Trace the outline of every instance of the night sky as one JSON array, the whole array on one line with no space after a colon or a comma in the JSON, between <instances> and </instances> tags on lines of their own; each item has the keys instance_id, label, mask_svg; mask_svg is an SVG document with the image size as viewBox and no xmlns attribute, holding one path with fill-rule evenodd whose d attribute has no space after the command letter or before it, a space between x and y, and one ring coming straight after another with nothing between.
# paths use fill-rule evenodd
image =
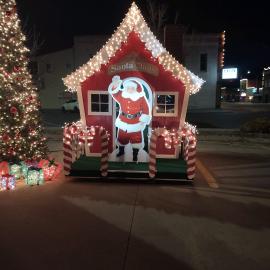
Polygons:
<instances>
[{"instance_id":1,"label":"night sky","mask_svg":"<svg viewBox=\"0 0 270 270\"><path fill-rule=\"evenodd\" d=\"M225 66L236 66L240 68L242 74L244 74L249 70L253 73L260 73L263 68L270 65L270 31L269 22L270 12L266 5L267 1L254 1L252 5L245 1L230 0L224 1L212 0L196 1L190 0L186 1L180 0L168 0L163 2L167 3L169 7L168 12L168 23L173 22L176 10L179 12L179 22L198 32L220 32L226 29L226 43ZM112 34L116 27L120 24L132 1L128 0L116 0L112 1L96 0L17 0L18 10L22 22L28 31L35 28L44 42L40 53L48 52L70 47L72 46L72 39L74 35L93 34ZM144 16L146 13L146 0L137 0L136 2L142 11Z\"/></svg>"}]
</instances>

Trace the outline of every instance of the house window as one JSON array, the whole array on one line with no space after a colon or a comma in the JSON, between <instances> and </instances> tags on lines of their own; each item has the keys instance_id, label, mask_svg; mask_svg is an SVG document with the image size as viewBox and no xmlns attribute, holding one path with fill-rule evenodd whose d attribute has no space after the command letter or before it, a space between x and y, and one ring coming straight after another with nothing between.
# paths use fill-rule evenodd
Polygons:
<instances>
[{"instance_id":1,"label":"house window","mask_svg":"<svg viewBox=\"0 0 270 270\"><path fill-rule=\"evenodd\" d=\"M31 61L29 64L29 68L32 75L36 75L38 72L38 63L35 61Z\"/></svg>"},{"instance_id":2,"label":"house window","mask_svg":"<svg viewBox=\"0 0 270 270\"><path fill-rule=\"evenodd\" d=\"M46 69L47 73L51 73L52 72L52 68L51 64L46 64Z\"/></svg>"},{"instance_id":3,"label":"house window","mask_svg":"<svg viewBox=\"0 0 270 270\"><path fill-rule=\"evenodd\" d=\"M44 78L40 78L39 81L39 85L40 89L45 89L45 82Z\"/></svg>"},{"instance_id":4,"label":"house window","mask_svg":"<svg viewBox=\"0 0 270 270\"><path fill-rule=\"evenodd\" d=\"M176 116L178 115L178 93L176 92L156 92L155 101L154 112L154 116L163 116L167 117Z\"/></svg>"},{"instance_id":5,"label":"house window","mask_svg":"<svg viewBox=\"0 0 270 270\"><path fill-rule=\"evenodd\" d=\"M207 72L207 55L208 54L204 53L200 55L200 71Z\"/></svg>"},{"instance_id":6,"label":"house window","mask_svg":"<svg viewBox=\"0 0 270 270\"><path fill-rule=\"evenodd\" d=\"M91 115L111 115L112 113L112 103L111 98L108 93L109 92L101 91L88 91L88 114Z\"/></svg>"}]
</instances>

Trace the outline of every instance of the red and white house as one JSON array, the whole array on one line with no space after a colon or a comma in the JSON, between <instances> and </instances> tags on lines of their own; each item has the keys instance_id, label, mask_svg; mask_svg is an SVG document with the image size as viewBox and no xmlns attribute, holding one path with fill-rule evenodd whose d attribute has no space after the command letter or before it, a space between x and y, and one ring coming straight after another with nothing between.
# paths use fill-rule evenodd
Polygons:
<instances>
[{"instance_id":1,"label":"red and white house","mask_svg":"<svg viewBox=\"0 0 270 270\"><path fill-rule=\"evenodd\" d=\"M138 162L152 162L154 158L178 159L180 152L186 154L184 150L180 151L181 143L186 137L186 146L192 141L196 141L194 128L190 125L186 124L185 120L189 96L199 91L203 81L180 64L162 45L153 34L147 25L138 7L133 3L124 19L113 35L100 50L85 64L62 80L70 91L76 91L79 103L81 122L67 126L65 130L67 135L66 142L73 138L73 133L78 135L77 142L81 141L80 147L85 148L87 156L102 156L102 151L108 153L105 163L109 161L121 161L132 162L131 150L137 147L139 151ZM71 163L75 160L73 151L78 152L78 147L74 150L74 142L64 143L66 156L65 161L68 172ZM125 145L125 155L118 157L119 147L124 137L128 139ZM136 88L136 97L134 98L128 95L126 90L131 84ZM142 145L139 139L133 142L131 132L141 132L142 140ZM195 172L191 171L189 179L194 177ZM121 131L122 139L117 137ZM105 136L96 136L101 133ZM154 142L155 148L151 150ZM138 105L139 100L143 105ZM148 108L144 106L146 101ZM193 137L188 138L187 134ZM188 156L184 157L188 161ZM109 149L104 150L105 146Z\"/></svg>"}]
</instances>

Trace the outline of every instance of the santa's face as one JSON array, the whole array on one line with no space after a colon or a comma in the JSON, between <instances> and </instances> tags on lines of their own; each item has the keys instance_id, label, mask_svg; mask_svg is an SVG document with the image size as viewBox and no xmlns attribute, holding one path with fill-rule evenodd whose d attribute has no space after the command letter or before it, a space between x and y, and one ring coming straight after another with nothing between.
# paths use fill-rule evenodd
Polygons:
<instances>
[{"instance_id":1,"label":"santa's face","mask_svg":"<svg viewBox=\"0 0 270 270\"><path fill-rule=\"evenodd\" d=\"M132 94L136 92L136 88L132 86L127 86L126 90L128 92L126 93Z\"/></svg>"}]
</instances>

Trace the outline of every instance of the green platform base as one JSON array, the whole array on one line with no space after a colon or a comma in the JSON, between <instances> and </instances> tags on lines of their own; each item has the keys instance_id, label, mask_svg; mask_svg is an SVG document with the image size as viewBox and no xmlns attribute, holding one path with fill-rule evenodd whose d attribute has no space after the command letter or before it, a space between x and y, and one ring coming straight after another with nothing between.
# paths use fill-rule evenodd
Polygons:
<instances>
[{"instance_id":1,"label":"green platform base","mask_svg":"<svg viewBox=\"0 0 270 270\"><path fill-rule=\"evenodd\" d=\"M137 179L149 179L148 170L149 164L145 163L125 162L126 163L118 162L109 162L108 178ZM182 159L157 159L157 171L156 179L173 180L189 181L186 176L186 162ZM100 157L91 157L81 156L78 160L73 163L72 166L70 176L83 177L100 178Z\"/></svg>"}]
</instances>

